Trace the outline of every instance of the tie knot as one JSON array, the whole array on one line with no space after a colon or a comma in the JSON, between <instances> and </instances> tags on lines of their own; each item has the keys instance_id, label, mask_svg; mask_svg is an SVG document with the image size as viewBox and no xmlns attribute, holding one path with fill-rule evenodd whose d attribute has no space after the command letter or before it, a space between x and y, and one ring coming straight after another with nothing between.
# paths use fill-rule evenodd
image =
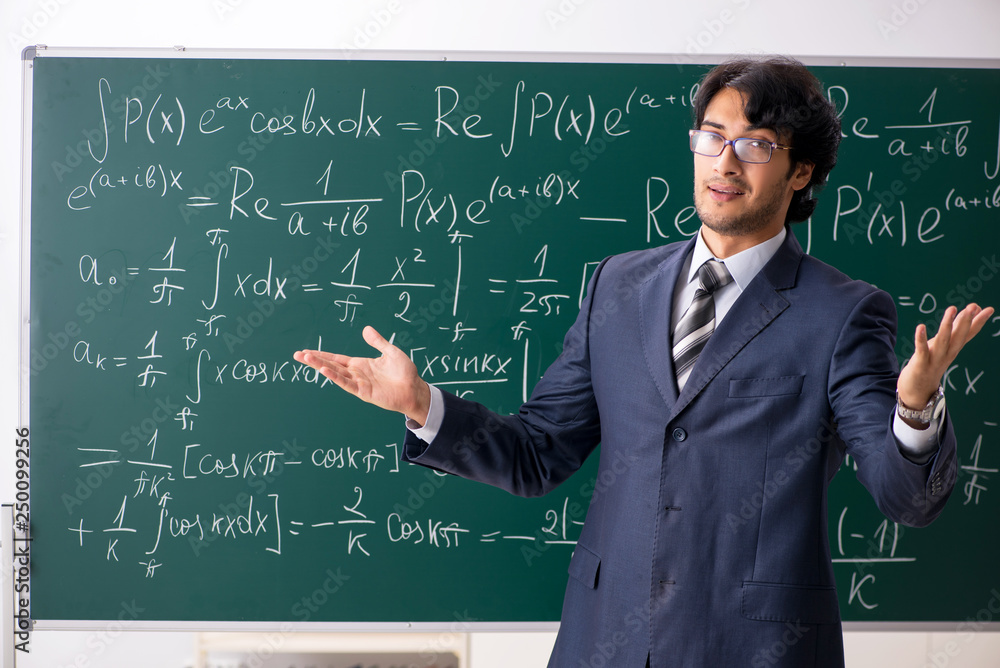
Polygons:
<instances>
[{"instance_id":1,"label":"tie knot","mask_svg":"<svg viewBox=\"0 0 1000 668\"><path fill-rule=\"evenodd\" d=\"M725 264L713 259L705 262L699 269L697 274L701 289L710 294L714 293L717 289L732 282L733 278Z\"/></svg>"}]
</instances>

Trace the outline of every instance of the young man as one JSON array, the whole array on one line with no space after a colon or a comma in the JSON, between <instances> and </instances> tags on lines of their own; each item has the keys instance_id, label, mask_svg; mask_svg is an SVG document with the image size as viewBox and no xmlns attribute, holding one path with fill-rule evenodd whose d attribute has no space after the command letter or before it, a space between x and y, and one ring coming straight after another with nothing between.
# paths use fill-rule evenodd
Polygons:
<instances>
[{"instance_id":1,"label":"young man","mask_svg":"<svg viewBox=\"0 0 1000 668\"><path fill-rule=\"evenodd\" d=\"M372 360L307 350L294 356L369 403L409 415L403 459L492 484L525 496L547 493L576 470L599 442L602 467L626 460L631 466L594 497L571 563L561 626L550 666L683 666L843 666L842 634L827 537L826 486L848 452L858 464L858 475L889 519L913 526L926 525L940 512L956 479L955 440L938 388L946 368L993 313L976 305L947 311L933 340L918 326L913 357L900 373L894 356L895 312L891 297L804 254L786 224L806 219L816 204L811 193L834 165L841 127L815 78L796 61L773 59L731 61L712 70L701 83L691 144L695 163L694 201L703 227L693 240L608 258L595 272L577 320L565 338L565 347L516 416L501 416L425 384L406 355L368 327L363 336L382 356ZM769 491L762 503L746 504L765 488Z\"/></svg>"}]
</instances>

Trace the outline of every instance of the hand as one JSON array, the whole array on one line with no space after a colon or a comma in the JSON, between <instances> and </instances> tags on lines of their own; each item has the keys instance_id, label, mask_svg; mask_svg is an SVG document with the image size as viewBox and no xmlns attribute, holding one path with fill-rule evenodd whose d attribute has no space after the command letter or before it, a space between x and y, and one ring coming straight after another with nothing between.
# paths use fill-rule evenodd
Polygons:
<instances>
[{"instance_id":1,"label":"hand","mask_svg":"<svg viewBox=\"0 0 1000 668\"><path fill-rule=\"evenodd\" d=\"M915 352L900 373L897 384L900 399L905 406L918 410L923 408L941 383L942 378L964 345L976 336L993 314L994 309L990 307L983 309L976 304L969 304L959 313L956 307L951 306L946 309L937 334L928 341L926 327L922 324L917 326L914 339Z\"/></svg>"},{"instance_id":2,"label":"hand","mask_svg":"<svg viewBox=\"0 0 1000 668\"><path fill-rule=\"evenodd\" d=\"M295 360L311 367L346 391L367 402L385 409L400 412L421 424L425 423L430 404L430 390L427 384L420 378L416 367L404 352L389 342L370 326L366 326L363 331L364 340L382 354L377 358L350 357L338 354L312 350L296 351L293 356Z\"/></svg>"}]
</instances>

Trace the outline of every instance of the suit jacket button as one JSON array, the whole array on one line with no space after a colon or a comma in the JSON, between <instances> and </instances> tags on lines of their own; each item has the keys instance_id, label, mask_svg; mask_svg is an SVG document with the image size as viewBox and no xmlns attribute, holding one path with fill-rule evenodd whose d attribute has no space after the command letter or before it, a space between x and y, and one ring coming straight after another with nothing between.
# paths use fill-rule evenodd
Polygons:
<instances>
[{"instance_id":1,"label":"suit jacket button","mask_svg":"<svg viewBox=\"0 0 1000 668\"><path fill-rule=\"evenodd\" d=\"M677 442L683 441L687 438L687 434L685 430L681 428L675 428L672 433L672 438Z\"/></svg>"}]
</instances>

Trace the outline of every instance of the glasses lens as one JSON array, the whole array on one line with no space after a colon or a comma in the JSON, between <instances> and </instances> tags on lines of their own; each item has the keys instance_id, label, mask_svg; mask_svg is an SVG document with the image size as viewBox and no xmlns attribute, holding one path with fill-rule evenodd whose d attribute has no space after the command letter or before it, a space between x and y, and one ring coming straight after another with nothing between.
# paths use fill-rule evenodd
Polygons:
<instances>
[{"instance_id":1,"label":"glasses lens","mask_svg":"<svg viewBox=\"0 0 1000 668\"><path fill-rule=\"evenodd\" d=\"M717 156L721 153L724 143L722 137L714 133L703 131L693 131L690 137L690 147L693 152L712 157Z\"/></svg>"},{"instance_id":2,"label":"glasses lens","mask_svg":"<svg viewBox=\"0 0 1000 668\"><path fill-rule=\"evenodd\" d=\"M752 139L737 139L734 143L734 150L738 158L744 162L753 163L765 163L769 161L771 156L771 145L763 141Z\"/></svg>"}]
</instances>

